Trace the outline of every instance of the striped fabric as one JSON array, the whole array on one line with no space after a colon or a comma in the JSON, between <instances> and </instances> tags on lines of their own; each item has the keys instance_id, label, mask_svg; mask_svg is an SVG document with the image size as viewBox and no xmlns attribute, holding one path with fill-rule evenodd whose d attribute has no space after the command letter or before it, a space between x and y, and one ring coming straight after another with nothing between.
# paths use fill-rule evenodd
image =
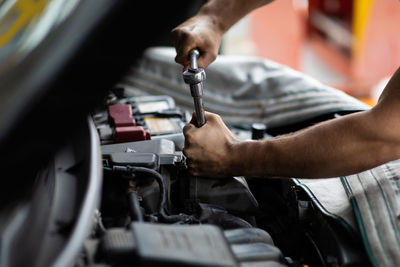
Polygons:
<instances>
[{"instance_id":1,"label":"striped fabric","mask_svg":"<svg viewBox=\"0 0 400 267\"><path fill-rule=\"evenodd\" d=\"M341 177L341 180L354 208L355 217L367 251L374 266L400 266L400 186L399 182L400 172L400 159L380 166L376 168L351 176Z\"/></svg>"},{"instance_id":2,"label":"striped fabric","mask_svg":"<svg viewBox=\"0 0 400 267\"><path fill-rule=\"evenodd\" d=\"M294 179L295 183L304 186L310 190L311 194L315 197L325 210L343 220L355 230L358 230L362 238L366 251L373 266L400 266L400 165L400 160L396 160L382 165L370 170L356 174L347 176L327 179Z\"/></svg>"}]
</instances>

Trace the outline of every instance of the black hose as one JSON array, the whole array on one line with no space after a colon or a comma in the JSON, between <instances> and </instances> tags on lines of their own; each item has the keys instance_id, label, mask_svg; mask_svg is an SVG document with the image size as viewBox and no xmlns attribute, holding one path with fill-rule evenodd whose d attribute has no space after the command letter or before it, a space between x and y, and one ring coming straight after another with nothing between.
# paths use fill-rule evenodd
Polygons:
<instances>
[{"instance_id":1,"label":"black hose","mask_svg":"<svg viewBox=\"0 0 400 267\"><path fill-rule=\"evenodd\" d=\"M148 168L143 167L125 166L113 166L113 171L118 172L122 172L132 174L146 174L154 177L159 186L160 190L160 200L158 206L158 212L159 218L162 222L171 223L179 222L184 220L184 217L179 215L167 215L165 211L165 207L167 202L167 189L165 185L164 177L156 171ZM132 179L134 177L127 177L128 179Z\"/></svg>"},{"instance_id":2,"label":"black hose","mask_svg":"<svg viewBox=\"0 0 400 267\"><path fill-rule=\"evenodd\" d=\"M144 222L143 221L143 216L142 212L140 208L140 205L137 194L134 192L129 192L128 195L128 202L130 214L132 221Z\"/></svg>"},{"instance_id":3,"label":"black hose","mask_svg":"<svg viewBox=\"0 0 400 267\"><path fill-rule=\"evenodd\" d=\"M224 229L248 228L250 228L254 227L250 224L250 223L243 219L239 217L232 215L228 213L222 213L220 214L216 214L210 217L208 221L210 223L211 223L219 225Z\"/></svg>"}]
</instances>

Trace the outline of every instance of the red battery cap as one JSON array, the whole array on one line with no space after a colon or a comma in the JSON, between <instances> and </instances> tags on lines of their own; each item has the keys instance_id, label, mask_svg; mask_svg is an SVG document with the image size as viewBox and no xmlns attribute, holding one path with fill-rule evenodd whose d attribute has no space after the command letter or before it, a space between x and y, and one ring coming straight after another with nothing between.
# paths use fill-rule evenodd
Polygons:
<instances>
[{"instance_id":1,"label":"red battery cap","mask_svg":"<svg viewBox=\"0 0 400 267\"><path fill-rule=\"evenodd\" d=\"M140 126L131 126L127 127L116 127L115 130L115 142L119 143L126 142L132 142L137 141L150 140L151 136L149 131Z\"/></svg>"},{"instance_id":2,"label":"red battery cap","mask_svg":"<svg viewBox=\"0 0 400 267\"><path fill-rule=\"evenodd\" d=\"M131 105L125 104L116 104L108 107L108 112L111 119L115 127L121 127L134 126L136 125L135 120L135 119L132 115L132 109Z\"/></svg>"}]
</instances>

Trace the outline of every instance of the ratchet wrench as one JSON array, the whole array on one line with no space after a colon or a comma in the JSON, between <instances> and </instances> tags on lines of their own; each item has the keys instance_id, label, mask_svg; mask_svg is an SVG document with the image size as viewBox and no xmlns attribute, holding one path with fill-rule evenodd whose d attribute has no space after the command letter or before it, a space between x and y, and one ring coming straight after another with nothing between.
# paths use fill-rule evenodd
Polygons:
<instances>
[{"instance_id":1,"label":"ratchet wrench","mask_svg":"<svg viewBox=\"0 0 400 267\"><path fill-rule=\"evenodd\" d=\"M202 127L206 122L204 111L202 96L203 96L203 82L206 78L206 74L203 68L198 68L197 59L201 53L196 49L191 50L189 55L190 57L190 68L183 73L183 78L185 82L190 85L190 89L194 102L194 110L196 115L197 123L198 128Z\"/></svg>"}]
</instances>

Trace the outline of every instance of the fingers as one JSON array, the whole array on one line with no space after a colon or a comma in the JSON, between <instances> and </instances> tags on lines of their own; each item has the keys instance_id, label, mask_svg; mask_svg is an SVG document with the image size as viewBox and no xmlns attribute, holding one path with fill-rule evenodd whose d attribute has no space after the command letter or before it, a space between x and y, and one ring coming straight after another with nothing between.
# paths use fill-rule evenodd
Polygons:
<instances>
[{"instance_id":1,"label":"fingers","mask_svg":"<svg viewBox=\"0 0 400 267\"><path fill-rule=\"evenodd\" d=\"M205 116L207 123L211 124L212 125L217 124L215 123L220 123L224 124L221 117L217 114L205 111Z\"/></svg>"},{"instance_id":2,"label":"fingers","mask_svg":"<svg viewBox=\"0 0 400 267\"><path fill-rule=\"evenodd\" d=\"M214 53L210 50L204 50L207 52L202 52L200 49L200 56L198 59L198 67L204 69L216 59L217 55L218 54Z\"/></svg>"},{"instance_id":3,"label":"fingers","mask_svg":"<svg viewBox=\"0 0 400 267\"><path fill-rule=\"evenodd\" d=\"M194 124L190 123L186 125L185 125L183 129L183 133L185 137L184 142L184 146L185 148L183 152L186 157L189 158L189 155L186 154L187 149L190 147L192 142L193 142L193 138L191 132L196 128Z\"/></svg>"},{"instance_id":4,"label":"fingers","mask_svg":"<svg viewBox=\"0 0 400 267\"><path fill-rule=\"evenodd\" d=\"M217 114L205 111L204 114L207 122L213 123L215 122L222 121L221 117ZM197 127L197 119L196 114L194 111L192 114L192 117L189 123L190 124ZM188 127L186 131L189 129ZM185 134L185 131L184 132Z\"/></svg>"},{"instance_id":5,"label":"fingers","mask_svg":"<svg viewBox=\"0 0 400 267\"><path fill-rule=\"evenodd\" d=\"M221 133L225 133L220 131L221 127L217 124L223 123L219 115L205 111L205 115L207 119L207 123L203 127L199 128L195 127L196 119L195 113L193 114L191 122L184 127L183 131L185 138L185 143L183 153L186 157L186 163L189 173L193 175L205 175L210 174L209 171L210 164L220 166L219 163L215 164L219 160L210 159L209 154L215 154L214 157L220 153L213 153L220 150L218 147L223 143L223 139L219 140L215 140L215 137L221 137ZM217 172L213 170L213 175Z\"/></svg>"},{"instance_id":6,"label":"fingers","mask_svg":"<svg viewBox=\"0 0 400 267\"><path fill-rule=\"evenodd\" d=\"M184 48L177 50L177 56L175 57L175 61L180 64L184 66L183 72L184 71L190 68L190 52L194 49L198 49L200 53L200 55L198 59L197 60L197 64L199 68L203 68L204 69L216 59L217 55L213 53L207 52L203 52L199 47L192 45L194 46L188 46Z\"/></svg>"},{"instance_id":7,"label":"fingers","mask_svg":"<svg viewBox=\"0 0 400 267\"><path fill-rule=\"evenodd\" d=\"M187 158L186 160L187 168L190 173L195 172L196 172L196 165L194 161L190 158Z\"/></svg>"},{"instance_id":8,"label":"fingers","mask_svg":"<svg viewBox=\"0 0 400 267\"><path fill-rule=\"evenodd\" d=\"M206 121L212 123L222 121L221 117L217 114L205 111L204 116L205 114ZM189 123L190 124L191 124L190 128L197 125L197 119L196 114L194 111L192 114L192 117ZM189 128L190 127L186 127L186 132ZM184 134L185 132L185 127L184 129Z\"/></svg>"},{"instance_id":9,"label":"fingers","mask_svg":"<svg viewBox=\"0 0 400 267\"><path fill-rule=\"evenodd\" d=\"M194 128L196 128L194 124L193 125L192 120L190 123L184 126L183 130L183 134L185 135ZM192 119L193 121L193 118Z\"/></svg>"},{"instance_id":10,"label":"fingers","mask_svg":"<svg viewBox=\"0 0 400 267\"><path fill-rule=\"evenodd\" d=\"M199 167L199 166L194 160L189 157L186 157L186 163L187 169L190 174L194 176L199 176L201 173ZM185 155L185 152L184 153Z\"/></svg>"},{"instance_id":11,"label":"fingers","mask_svg":"<svg viewBox=\"0 0 400 267\"><path fill-rule=\"evenodd\" d=\"M195 49L199 50L200 54L197 63L199 68L205 68L215 60L217 56L221 38L220 34L216 34L209 23L207 18L201 17L192 17L172 30L171 34L177 54L175 58L176 62L183 65L186 71L190 66L190 61L189 54L191 50Z\"/></svg>"},{"instance_id":12,"label":"fingers","mask_svg":"<svg viewBox=\"0 0 400 267\"><path fill-rule=\"evenodd\" d=\"M195 176L199 175L198 165L195 160L191 157L192 153L192 151L186 143L186 138L185 140L185 147L183 150L183 154L185 155L186 159L186 165L187 169L190 174Z\"/></svg>"},{"instance_id":13,"label":"fingers","mask_svg":"<svg viewBox=\"0 0 400 267\"><path fill-rule=\"evenodd\" d=\"M194 136L194 132L198 129L195 125L196 123L196 118L194 112L190 123L184 126L183 131L183 133L185 137L183 153L186 157L186 165L188 170L190 174L194 175L198 175L197 165L195 162L194 158L196 158L195 154L193 150L193 144L197 144L196 143Z\"/></svg>"},{"instance_id":14,"label":"fingers","mask_svg":"<svg viewBox=\"0 0 400 267\"><path fill-rule=\"evenodd\" d=\"M189 53L192 49L196 48L196 43L195 39L191 33L191 27L187 26L179 26L174 29L171 32L172 37L177 54L175 58L175 61L180 64L184 66L184 70L188 69L190 65L190 62Z\"/></svg>"}]
</instances>

